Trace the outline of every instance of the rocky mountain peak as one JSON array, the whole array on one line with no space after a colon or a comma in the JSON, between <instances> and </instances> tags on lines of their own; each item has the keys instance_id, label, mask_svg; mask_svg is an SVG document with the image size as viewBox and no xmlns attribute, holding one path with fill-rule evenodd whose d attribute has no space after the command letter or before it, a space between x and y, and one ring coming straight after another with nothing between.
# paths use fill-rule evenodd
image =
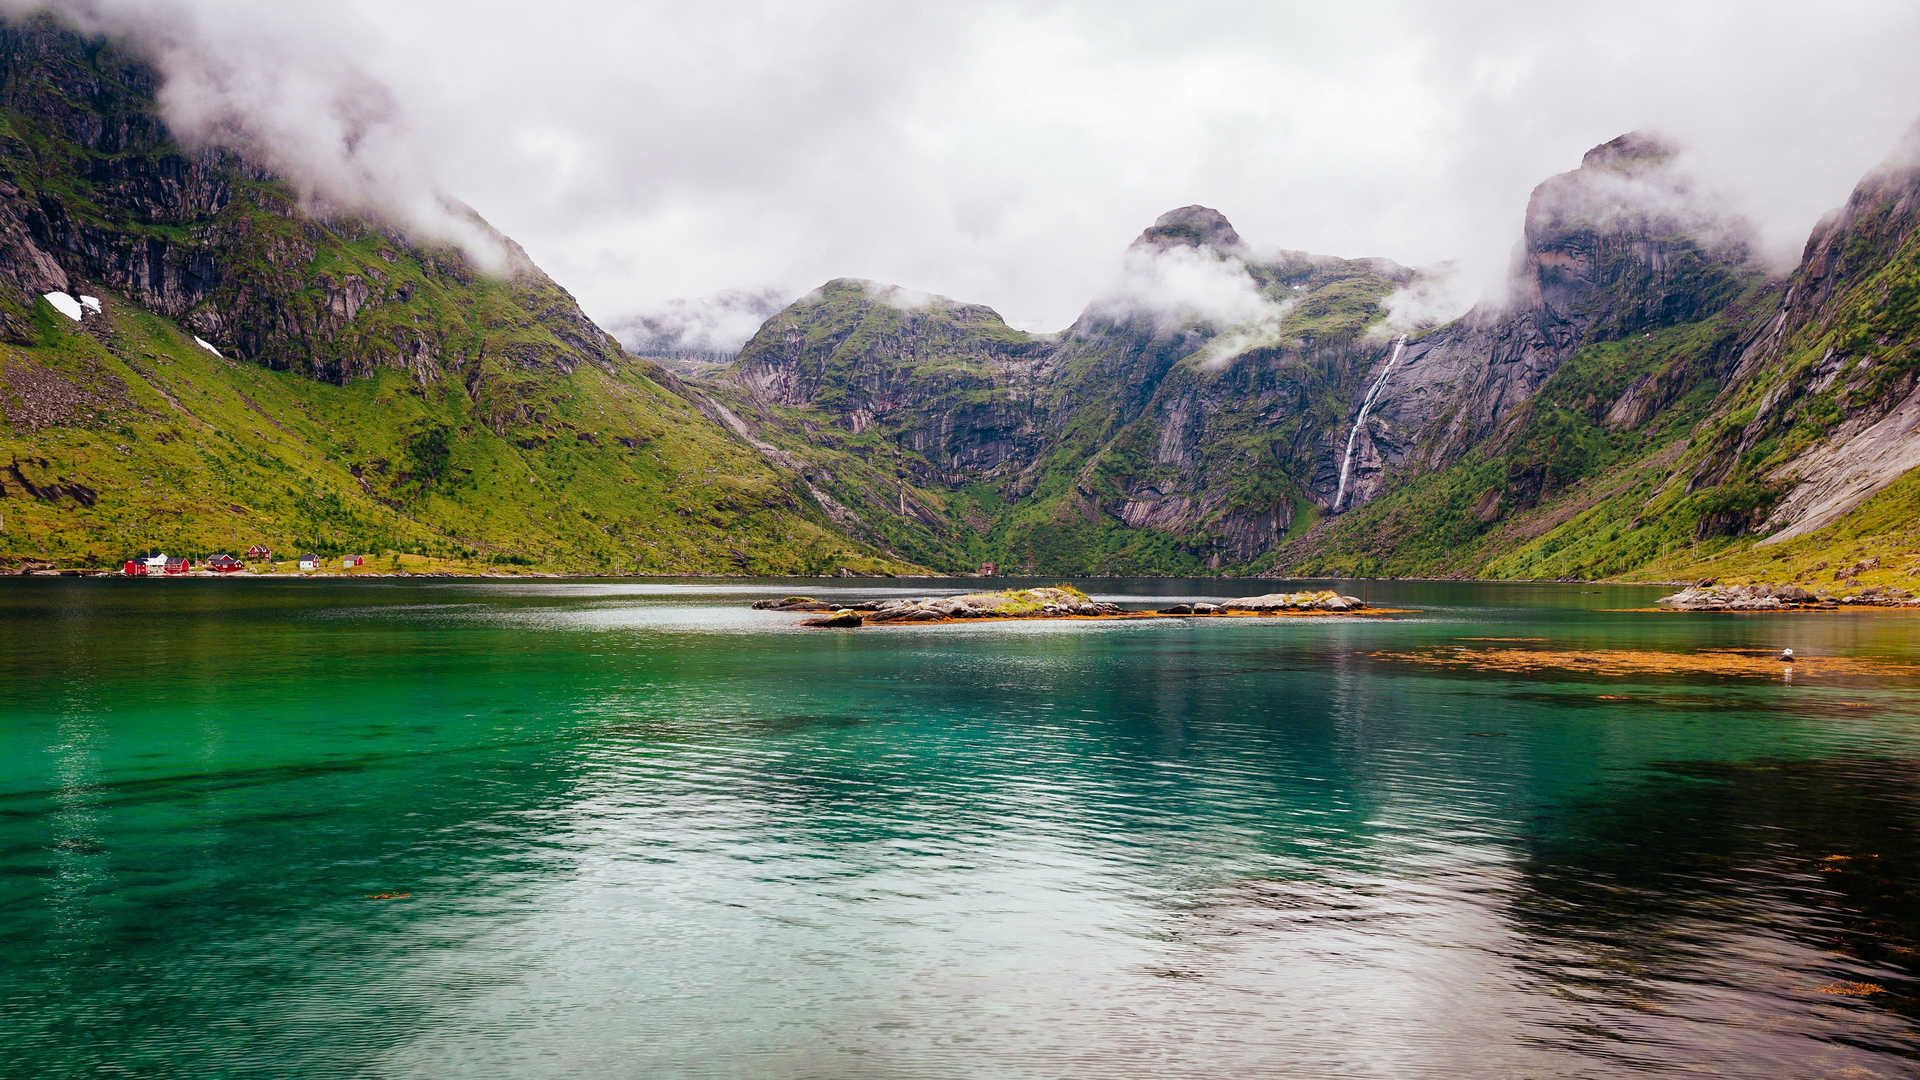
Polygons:
<instances>
[{"instance_id":1,"label":"rocky mountain peak","mask_svg":"<svg viewBox=\"0 0 1920 1080\"><path fill-rule=\"evenodd\" d=\"M1678 151L1678 147L1663 136L1643 131L1631 131L1590 149L1582 158L1581 169L1603 169L1622 172L1631 172L1649 166L1663 165L1671 161Z\"/></svg>"},{"instance_id":2,"label":"rocky mountain peak","mask_svg":"<svg viewBox=\"0 0 1920 1080\"><path fill-rule=\"evenodd\" d=\"M1163 214L1133 242L1132 247L1165 250L1178 247L1208 247L1221 251L1231 251L1243 247L1243 241L1226 217L1217 210L1196 204L1174 209Z\"/></svg>"}]
</instances>

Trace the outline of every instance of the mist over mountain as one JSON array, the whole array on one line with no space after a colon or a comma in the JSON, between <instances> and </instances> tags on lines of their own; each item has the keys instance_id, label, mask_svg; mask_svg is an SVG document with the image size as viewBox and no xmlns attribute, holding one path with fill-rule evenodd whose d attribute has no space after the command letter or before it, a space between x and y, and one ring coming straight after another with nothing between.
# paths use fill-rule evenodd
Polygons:
<instances>
[{"instance_id":1,"label":"mist over mountain","mask_svg":"<svg viewBox=\"0 0 1920 1080\"><path fill-rule=\"evenodd\" d=\"M99 1L7 22L0 34L0 402L21 502L0 550L15 560L109 558L132 529L211 547L241 528L286 544L600 572L965 569L983 562L1038 573L1331 573L1602 577L1754 564L1802 580L1845 556L1848 581L1920 559L1899 530L1917 498L1915 171L1910 141L1886 137L1834 213L1806 221L1784 264L1777 234L1791 218L1726 169L1740 158L1678 110L1657 128L1616 130L1554 157L1453 260L1396 260L1446 233L1433 219L1378 247L1302 248L1186 192L1105 232L1097 255L980 232L968 258L897 278L862 272L864 249L912 261L938 249L944 221L890 222L885 198L838 219L836 197L777 204L835 234L797 249L794 229L752 230L755 252L801 251L777 274L742 259L730 280L778 280L828 260L834 273L796 286L699 289L699 260L728 253L738 221L648 251L670 298L652 302L626 285L614 341L573 297L622 276L625 255L599 250L598 273L545 274L568 246L521 247L479 193L493 174L527 177L514 107L501 113L488 169L453 170L458 149L377 37L361 49L323 18L232 22L219 4ZM1393 223L1359 205L1377 174L1359 171L1339 197L1306 209L1279 187L1260 194L1252 220L1306 237ZM998 265L1023 278L1078 261L1085 272L1046 279L1073 302L1036 331L987 291L928 287ZM1911 107L1885 88L1821 117L1842 133ZM1102 200L1048 181L1006 191L1009 208L1055 191L1061 213L1103 216ZM1183 186L1247 168L1175 140ZM1476 164L1490 192L1521 151L1507 147ZM612 206L583 198L573 209L622 238ZM569 160L611 185L600 145ZM763 184L787 133L754 147ZM1445 154L1427 143L1428 181L1446 190ZM703 137L678 128L679 164L698 159ZM636 159L621 165L642 190L661 178ZM696 187L703 200L729 189L719 174ZM1452 202L1454 225L1473 219L1472 198ZM884 64L861 78L905 77Z\"/></svg>"},{"instance_id":2,"label":"mist over mountain","mask_svg":"<svg viewBox=\"0 0 1920 1080\"><path fill-rule=\"evenodd\" d=\"M535 12L521 5L245 3L240 0L5 0L5 10L45 9L91 31L113 33L159 65L161 109L182 138L245 147L314 198L382 209L424 236L485 246L443 207L447 196L478 208L610 326L685 298L769 288L791 298L834 276L855 276L987 303L1027 330L1061 329L1116 267L1113 240L1170 207L1202 202L1226 212L1252 246L1383 256L1412 267L1454 262L1457 281L1427 289L1423 305L1450 316L1502 289L1520 232L1513 211L1536 183L1623 130L1666 132L1716 199L1755 227L1755 251L1777 271L1791 268L1808 231L1915 118L1920 72L1910 61L1920 13L1892 0L1809 5L1770 0L1747 5L1399 3L1313 9L1204 2L1174 10L1143 4L962 5L918 11L867 2L754 11L567 0Z\"/></svg>"},{"instance_id":3,"label":"mist over mountain","mask_svg":"<svg viewBox=\"0 0 1920 1080\"><path fill-rule=\"evenodd\" d=\"M629 351L646 356L677 356L693 354L717 357L734 355L769 316L780 310L788 298L776 290L729 290L704 298L676 298L654 309L611 322L609 329Z\"/></svg>"}]
</instances>

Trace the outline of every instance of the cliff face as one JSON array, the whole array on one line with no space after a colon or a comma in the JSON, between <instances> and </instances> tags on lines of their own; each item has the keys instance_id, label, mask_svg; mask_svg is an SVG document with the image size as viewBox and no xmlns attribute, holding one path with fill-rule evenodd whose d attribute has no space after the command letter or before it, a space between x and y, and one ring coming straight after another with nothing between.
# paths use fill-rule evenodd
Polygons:
<instances>
[{"instance_id":1,"label":"cliff face","mask_svg":"<svg viewBox=\"0 0 1920 1080\"><path fill-rule=\"evenodd\" d=\"M1749 257L1743 223L1717 214L1661 139L1632 133L1589 151L1578 169L1542 182L1529 199L1508 301L1405 339L1380 331L1380 302L1414 275L1386 262L1252 254L1225 218L1201 206L1166 213L1128 248L1129 266L1168 258L1215 275L1225 292L1262 297L1267 308L1234 324L1137 296L1097 301L1060 336L1006 338L997 318L975 324L949 313L908 333L861 337L846 368L847 319L804 301L767 324L791 346L771 368L772 349L753 348L724 384L832 488L859 502L846 478L868 472L862 525L936 566L981 560L1048 571L1455 572L1545 575L1616 573L1771 534L1789 541L1840 517L1920 463L1915 369L1917 192L1911 155L1876 173L1811 241L1804 265L1789 283L1769 281ZM1353 420L1377 384L1365 422L1353 431L1347 499L1333 509Z\"/></svg>"},{"instance_id":2,"label":"cliff face","mask_svg":"<svg viewBox=\"0 0 1920 1080\"><path fill-rule=\"evenodd\" d=\"M1637 573L1666 577L1737 574L1823 586L1860 576L1920 574L1910 523L1920 511L1920 209L1920 145L1913 138L1861 183L1843 208L1814 229L1799 267L1785 281L1764 281L1745 268L1731 231L1666 211L1629 218L1624 236L1563 239L1565 213L1539 213L1556 201L1537 197L1522 273L1538 287L1522 293L1531 307L1506 320L1472 321L1429 336L1400 393L1419 388L1443 402L1450 388L1486 435L1450 442L1453 424L1431 437L1436 409L1388 405L1402 440L1368 504L1283 560L1305 570L1589 577ZM1517 406L1473 411L1475 382L1417 377L1432 357L1481 331L1494 344L1530 327L1539 383ZM1634 186L1650 207L1673 206L1660 187ZM1692 245L1659 240L1674 224L1686 225ZM1568 329L1567 348L1552 348L1554 324ZM1507 353L1489 346L1489 373Z\"/></svg>"},{"instance_id":3,"label":"cliff face","mask_svg":"<svg viewBox=\"0 0 1920 1080\"><path fill-rule=\"evenodd\" d=\"M303 207L292 186L239 154L181 146L166 129L153 99L158 77L134 55L39 20L0 23L0 459L11 463L0 484L7 528L0 535L0 565L42 559L115 564L138 548L157 546L197 557L262 543L280 550L377 552L465 565L611 571L817 571L888 566L870 547L845 539L797 477L766 461L683 398L679 382L652 364L625 356L511 241L495 236L508 261L505 275L490 275L455 248L417 243L382 222ZM101 305L70 318L41 296L51 291L99 298Z\"/></svg>"},{"instance_id":4,"label":"cliff face","mask_svg":"<svg viewBox=\"0 0 1920 1080\"><path fill-rule=\"evenodd\" d=\"M154 110L155 75L135 57L37 21L0 25L0 112L7 122L0 148L0 281L17 297L48 291L120 293L242 358L340 383L383 367L403 368L424 381L461 372L486 354L514 365L568 370L582 363L613 364L619 349L512 243L494 233L510 262L501 280L481 273L455 248L418 246L380 223L347 216L317 217L301 208L291 188L233 153L186 149L175 142ZM1 328L23 344L25 332L16 310Z\"/></svg>"},{"instance_id":5,"label":"cliff face","mask_svg":"<svg viewBox=\"0 0 1920 1080\"><path fill-rule=\"evenodd\" d=\"M1413 340L1357 441L1351 507L1370 499L1400 466L1429 470L1443 467L1501 429L1578 348L1703 319L1717 312L1763 276L1751 260L1742 224L1702 209L1686 176L1675 168L1673 150L1659 139L1635 132L1588 151L1580 169L1545 180L1530 197L1507 305L1477 308L1457 323Z\"/></svg>"},{"instance_id":6,"label":"cliff face","mask_svg":"<svg viewBox=\"0 0 1920 1080\"><path fill-rule=\"evenodd\" d=\"M1133 285L1095 302L1064 333L1042 336L1013 331L988 309L854 281L833 281L769 320L722 378L702 386L786 460L803 462L808 479L848 511L850 527L916 560L959 569L984 560L1042 571L1194 571L1242 566L1272 550L1332 477L1324 454L1364 358L1387 346L1362 332L1383 298L1412 274L1393 264L1285 254L1263 260L1250 254L1226 218L1205 207L1184 207L1162 216L1128 248L1129 265L1150 283L1156 259L1171 258L1218 278L1219 287L1265 312L1269 321L1250 330L1197 310L1165 307Z\"/></svg>"},{"instance_id":7,"label":"cliff face","mask_svg":"<svg viewBox=\"0 0 1920 1080\"><path fill-rule=\"evenodd\" d=\"M828 417L855 437L877 426L905 450L916 480L945 482L1031 460L1038 422L1033 406L1035 385L1046 353L1046 343L1008 327L992 309L849 279L836 279L770 319L744 347L728 376L761 404L810 409Z\"/></svg>"},{"instance_id":8,"label":"cliff face","mask_svg":"<svg viewBox=\"0 0 1920 1080\"><path fill-rule=\"evenodd\" d=\"M1773 319L1741 357L1722 407L1731 420L1691 477L1696 487L1757 480L1779 498L1769 506L1757 506L1741 524L1764 536L1763 545L1791 540L1827 526L1920 464L1920 129L1897 152L1858 185L1843 208L1816 227Z\"/></svg>"},{"instance_id":9,"label":"cliff face","mask_svg":"<svg viewBox=\"0 0 1920 1080\"><path fill-rule=\"evenodd\" d=\"M1529 201L1510 302L1404 338L1385 329L1382 302L1418 276L1387 261L1254 252L1219 212L1193 205L1164 213L1125 250L1125 275L1060 334L1021 333L988 308L841 278L774 314L734 360L683 380L622 352L505 237L508 272L491 276L454 248L417 243L380 222L303 207L291 186L238 154L180 146L157 117L153 73L132 56L39 22L0 25L0 458L0 498L9 499L0 560L73 552L104 560L153 543L204 552L245 544L425 552L557 569L820 571L844 566L967 569L981 561L1047 573L1459 573L1534 576L1669 572L1755 544L1812 568L1833 536L1901 536L1920 500L1920 148L1906 147L1815 232L1792 279L1771 283L1750 265L1739 223L1714 216L1659 139L1624 135L1538 187ZM40 296L53 290L103 299L73 320ZM1209 285L1186 293L1166 286L1169 271Z\"/></svg>"}]
</instances>

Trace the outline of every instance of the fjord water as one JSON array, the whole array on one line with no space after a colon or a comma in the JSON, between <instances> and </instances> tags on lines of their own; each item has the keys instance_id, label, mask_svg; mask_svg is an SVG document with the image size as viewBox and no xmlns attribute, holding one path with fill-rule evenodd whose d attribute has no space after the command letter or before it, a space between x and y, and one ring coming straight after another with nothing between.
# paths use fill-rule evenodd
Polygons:
<instances>
[{"instance_id":1,"label":"fjord water","mask_svg":"<svg viewBox=\"0 0 1920 1080\"><path fill-rule=\"evenodd\" d=\"M1421 609L1403 619L1000 624L810 632L745 604L796 583L699 584L32 580L0 587L0 1069L29 1076L1607 1076L1632 1071L1754 1076L1909 1075L1920 1058L1920 680L1492 673L1418 666L1375 654L1494 637L1581 648L1765 647L1920 663L1919 618L1895 613L1723 617L1636 613L1656 592L1583 586L1366 585L1371 600ZM1084 582L1121 600L1235 594L1230 582ZM883 591L814 584L807 591L846 597Z\"/></svg>"}]
</instances>

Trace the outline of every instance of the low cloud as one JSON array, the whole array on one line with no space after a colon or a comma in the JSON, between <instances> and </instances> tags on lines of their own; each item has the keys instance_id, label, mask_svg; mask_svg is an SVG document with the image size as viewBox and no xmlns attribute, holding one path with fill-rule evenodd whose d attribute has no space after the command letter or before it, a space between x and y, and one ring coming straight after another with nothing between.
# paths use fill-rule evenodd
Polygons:
<instances>
[{"instance_id":1,"label":"low cloud","mask_svg":"<svg viewBox=\"0 0 1920 1080\"><path fill-rule=\"evenodd\" d=\"M1250 273L1239 251L1223 252L1207 246L1157 246L1137 243L1126 251L1113 282L1088 308L1093 315L1119 321L1147 318L1161 335L1198 329L1210 335L1197 353L1201 367L1217 369L1248 350L1280 343L1282 322L1298 301L1290 297L1276 300L1266 294Z\"/></svg>"},{"instance_id":2,"label":"low cloud","mask_svg":"<svg viewBox=\"0 0 1920 1080\"><path fill-rule=\"evenodd\" d=\"M738 352L767 319L784 307L787 299L779 289L731 290L701 298L679 298L616 322L610 330L627 350L644 355L729 354Z\"/></svg>"},{"instance_id":3,"label":"low cloud","mask_svg":"<svg viewBox=\"0 0 1920 1080\"><path fill-rule=\"evenodd\" d=\"M416 128L413 116L385 82L359 64L317 8L302 13L297 4L261 19L256 6L205 0L0 0L0 13L15 17L46 11L82 31L119 38L156 67L163 78L157 100L170 129L187 146L236 149L292 182L306 207L317 214L360 213L378 216L423 241L456 244L488 272L501 273L511 267L516 253L470 209L448 195L439 178L432 135Z\"/></svg>"},{"instance_id":4,"label":"low cloud","mask_svg":"<svg viewBox=\"0 0 1920 1080\"><path fill-rule=\"evenodd\" d=\"M1091 305L1094 312L1116 318L1142 315L1152 319L1159 329L1170 331L1195 326L1219 330L1260 322L1283 313L1284 304L1265 296L1239 256L1219 253L1210 248L1181 246L1158 249L1145 246L1129 247L1112 282Z\"/></svg>"},{"instance_id":5,"label":"low cloud","mask_svg":"<svg viewBox=\"0 0 1920 1080\"><path fill-rule=\"evenodd\" d=\"M1754 228L1754 249L1775 266L1795 259L1812 225L1894 146L1920 110L1920 9L1905 0L1679 5L1660 1L1417 4L1261 5L1202 0L1176 8L1127 0L987 1L926 9L864 0L741 8L650 0L555 0L544 8L434 0L283 0L0 0L10 13L42 6L77 24L122 35L163 66L168 119L197 140L245 145L292 177L316 204L379 209L419 234L484 248L489 239L442 196L474 206L606 321L757 282L796 294L835 276L902 282L999 309L1017 327L1064 327L1110 269L1112 249L1164 210L1198 201L1220 208L1258 244L1424 265L1454 259L1461 281L1498 282L1508 272L1530 189L1618 133L1654 125L1688 145L1697 176Z\"/></svg>"},{"instance_id":6,"label":"low cloud","mask_svg":"<svg viewBox=\"0 0 1920 1080\"><path fill-rule=\"evenodd\" d=\"M1490 289L1490 283L1474 282L1457 263L1449 262L1418 269L1411 282L1391 294L1381 303L1386 317L1368 328L1377 337L1393 337L1403 333L1416 333L1451 321L1463 315L1477 304L1501 302L1505 295L1504 281Z\"/></svg>"}]
</instances>

